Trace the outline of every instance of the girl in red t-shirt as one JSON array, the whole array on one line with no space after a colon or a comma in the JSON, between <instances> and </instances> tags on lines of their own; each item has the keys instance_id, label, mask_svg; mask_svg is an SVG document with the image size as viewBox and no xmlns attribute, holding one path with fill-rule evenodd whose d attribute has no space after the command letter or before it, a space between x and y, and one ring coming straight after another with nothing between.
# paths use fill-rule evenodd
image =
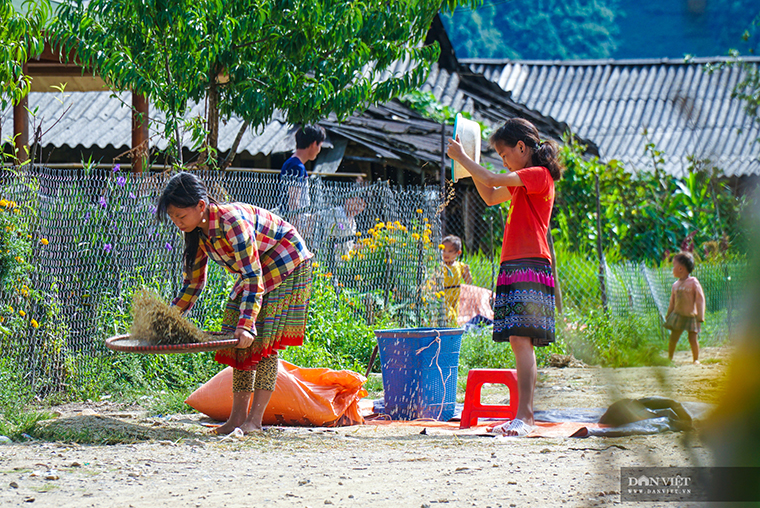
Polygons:
<instances>
[{"instance_id":1,"label":"girl in red t-shirt","mask_svg":"<svg viewBox=\"0 0 760 508\"><path fill-rule=\"evenodd\" d=\"M552 141L541 141L536 127L528 121L520 118L509 119L490 138L490 143L502 159L509 173L494 173L482 167L467 156L458 140L451 140L447 152L448 156L461 164L472 176L478 192L489 207L509 200L510 208L504 235L494 308L494 322L493 339L498 342L510 342L516 361L519 401L515 419L495 427L494 432L508 436L523 436L529 433L534 422L533 403L537 371L534 347L549 346L555 339L554 308L554 280L551 268L551 256L547 240L547 234L555 193L554 182L560 178L563 169L557 157L559 147Z\"/></svg>"}]
</instances>

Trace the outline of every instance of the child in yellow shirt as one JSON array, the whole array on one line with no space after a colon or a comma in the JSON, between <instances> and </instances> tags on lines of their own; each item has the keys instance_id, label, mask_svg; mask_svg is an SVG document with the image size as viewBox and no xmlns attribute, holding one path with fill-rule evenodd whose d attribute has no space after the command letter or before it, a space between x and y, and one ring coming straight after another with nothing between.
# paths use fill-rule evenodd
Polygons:
<instances>
[{"instance_id":1,"label":"child in yellow shirt","mask_svg":"<svg viewBox=\"0 0 760 508\"><path fill-rule=\"evenodd\" d=\"M450 235L443 238L441 243L444 247L442 254L444 265L444 299L446 307L446 314L448 323L456 328L459 311L459 302L462 283L472 284L472 278L468 265L457 260L462 253L461 240L458 236Z\"/></svg>"}]
</instances>

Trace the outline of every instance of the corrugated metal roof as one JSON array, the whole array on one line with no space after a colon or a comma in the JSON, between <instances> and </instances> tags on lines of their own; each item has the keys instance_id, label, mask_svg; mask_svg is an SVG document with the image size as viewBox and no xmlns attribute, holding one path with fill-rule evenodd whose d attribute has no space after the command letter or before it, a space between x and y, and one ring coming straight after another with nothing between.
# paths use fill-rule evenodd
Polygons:
<instances>
[{"instance_id":1,"label":"corrugated metal roof","mask_svg":"<svg viewBox=\"0 0 760 508\"><path fill-rule=\"evenodd\" d=\"M709 159L728 175L760 174L760 142L760 124L744 113L742 101L731 97L732 90L746 72L738 66L728 65L709 74L703 70L704 65L729 62L722 58L700 58L688 61L663 59L657 60L523 61L474 59L461 59L460 63L474 73L483 75L510 93L513 100L569 125L576 134L595 143L603 160L618 159L637 169L651 167L651 159L645 155L645 146L650 141L665 154L665 170L672 175L682 175L690 165L686 157L693 155L701 159ZM757 69L760 58L748 58L743 61Z\"/></svg>"},{"instance_id":2,"label":"corrugated metal roof","mask_svg":"<svg viewBox=\"0 0 760 508\"><path fill-rule=\"evenodd\" d=\"M57 93L33 93L29 97L29 109L38 111L36 120L42 122L42 132L51 129L44 135L43 144L47 146L92 147L106 148L110 146L127 151L131 143L131 95L127 93L112 94L108 92L67 92L64 99ZM439 163L441 157L440 124L423 118L396 100L386 104L374 106L339 123L332 117L321 123L331 135L337 134L373 150L378 158L397 163L417 171L426 163ZM509 95L481 76L461 76L455 72L450 72L434 64L422 90L432 92L441 103L457 111L464 111L490 127L496 127L509 117L520 116L532 119L543 136L558 139L568 127L510 100ZM241 140L238 151L253 155L291 152L295 149L294 126L285 123L283 114L277 113L269 123L255 132L247 130ZM220 124L218 147L221 152L229 150L242 124L239 118L234 117ZM163 149L168 143L157 128L162 128L164 115L151 109L151 146ZM501 161L484 144L484 160L500 167ZM205 116L204 105L192 105L187 117ZM7 108L2 115L2 125L12 126L12 108ZM392 71L402 73L407 69L408 63L397 62ZM192 145L190 134L186 132L181 141L188 150Z\"/></svg>"}]
</instances>

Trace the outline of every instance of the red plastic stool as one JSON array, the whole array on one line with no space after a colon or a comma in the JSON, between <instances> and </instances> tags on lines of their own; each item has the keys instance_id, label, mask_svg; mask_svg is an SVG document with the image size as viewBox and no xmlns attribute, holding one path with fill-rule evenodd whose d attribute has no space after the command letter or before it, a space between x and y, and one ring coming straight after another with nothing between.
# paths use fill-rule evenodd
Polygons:
<instances>
[{"instance_id":1,"label":"red plastic stool","mask_svg":"<svg viewBox=\"0 0 760 508\"><path fill-rule=\"evenodd\" d=\"M518 403L518 394L516 370L512 369L471 369L468 374L464 406L461 417L460 429L465 429L477 425L478 418L487 417L513 419L517 411ZM480 401L482 386L486 383L503 384L508 387L510 395L510 405L482 405Z\"/></svg>"}]
</instances>

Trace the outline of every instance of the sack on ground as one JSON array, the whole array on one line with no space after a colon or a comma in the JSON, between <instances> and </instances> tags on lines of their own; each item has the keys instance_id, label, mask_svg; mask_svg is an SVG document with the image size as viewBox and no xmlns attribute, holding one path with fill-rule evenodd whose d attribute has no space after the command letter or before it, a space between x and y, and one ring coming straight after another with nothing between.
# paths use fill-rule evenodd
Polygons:
<instances>
[{"instance_id":1,"label":"sack on ground","mask_svg":"<svg viewBox=\"0 0 760 508\"><path fill-rule=\"evenodd\" d=\"M368 394L363 387L366 378L355 372L344 370L339 371L323 368L302 368L280 360L275 390L264 414L263 425L312 426L339 426L363 424L364 420L358 408L358 401ZM189 405L198 411L218 421L226 421L230 416L232 404L232 367L227 367L191 394L185 401Z\"/></svg>"}]
</instances>

